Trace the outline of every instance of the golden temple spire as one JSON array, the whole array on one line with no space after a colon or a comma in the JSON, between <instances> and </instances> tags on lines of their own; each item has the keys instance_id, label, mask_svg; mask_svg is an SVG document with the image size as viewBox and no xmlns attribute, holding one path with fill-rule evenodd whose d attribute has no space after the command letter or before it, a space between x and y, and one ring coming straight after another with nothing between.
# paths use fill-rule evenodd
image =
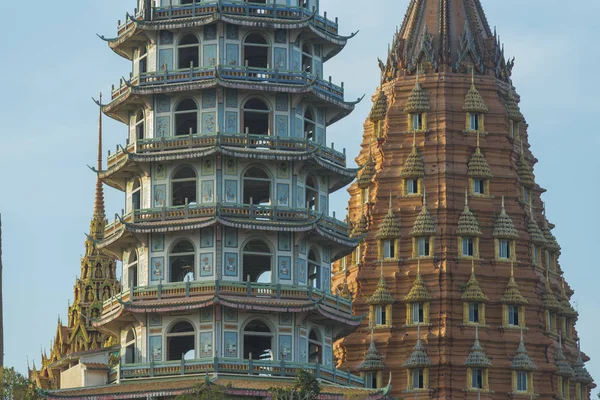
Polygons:
<instances>
[{"instance_id":1,"label":"golden temple spire","mask_svg":"<svg viewBox=\"0 0 600 400\"><path fill-rule=\"evenodd\" d=\"M96 188L94 208L94 218L105 219L105 208L103 190L103 185L101 180L99 176L98 176L96 184ZM98 139L97 170L98 175L102 169L102 107L100 104L99 108L98 131ZM100 93L100 97L99 101L102 105L102 93Z\"/></svg>"}]
</instances>

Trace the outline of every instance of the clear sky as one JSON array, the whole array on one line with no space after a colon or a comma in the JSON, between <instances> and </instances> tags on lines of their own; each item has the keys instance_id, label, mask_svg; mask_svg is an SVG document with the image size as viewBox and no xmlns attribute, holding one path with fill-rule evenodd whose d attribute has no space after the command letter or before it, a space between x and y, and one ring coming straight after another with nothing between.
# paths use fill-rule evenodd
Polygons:
<instances>
[{"instance_id":1,"label":"clear sky","mask_svg":"<svg viewBox=\"0 0 600 400\"><path fill-rule=\"evenodd\" d=\"M5 336L6 364L26 372L26 358L40 360L40 347L48 348L55 333L58 314L66 321L67 302L72 299L75 276L79 274L80 261L92 211L95 176L86 166L95 164L97 109L90 98L102 91L108 94L111 85L130 72L130 64L115 54L94 34L116 35L116 23L135 7L135 1L111 0L94 1L64 0L59 2L3 1L0 37L4 37L0 70L2 93L0 103L0 187L0 211L3 215ZM537 182L549 191L544 195L548 217L557 227L554 232L563 248L560 261L568 282L576 292L574 298L581 317L577 325L585 352L593 359L587 366L594 377L600 380L600 342L594 339L600 324L598 317L600 270L597 258L600 184L598 116L600 112L598 68L600 61L597 42L600 1L584 0L569 3L562 0L482 0L490 24L497 26L508 56L517 56L513 80L522 99L521 108L527 119L532 150L539 161L535 169ZM321 9L331 17L339 16L341 33L360 32L340 55L326 64L324 75L332 75L336 83L344 81L348 100L374 93L379 79L376 57L384 58L397 25L401 24L409 0L321 0ZM337 142L336 148L346 147L351 160L358 152L363 123L372 104L365 100L351 116L329 128L329 141ZM105 118L105 150L125 143L125 126ZM107 215L112 215L123 208L124 195L107 187ZM332 198L332 209L344 216L348 193L341 191Z\"/></svg>"}]
</instances>

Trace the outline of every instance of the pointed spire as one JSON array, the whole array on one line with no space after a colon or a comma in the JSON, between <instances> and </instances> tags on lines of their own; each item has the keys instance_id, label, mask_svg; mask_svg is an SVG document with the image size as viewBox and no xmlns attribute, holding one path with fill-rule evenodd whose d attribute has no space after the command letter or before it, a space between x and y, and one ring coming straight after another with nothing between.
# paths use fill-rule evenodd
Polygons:
<instances>
[{"instance_id":1,"label":"pointed spire","mask_svg":"<svg viewBox=\"0 0 600 400\"><path fill-rule=\"evenodd\" d=\"M103 186L102 182L98 176L96 186L96 190L94 208L94 217L104 219L105 217L105 208L104 201ZM102 169L102 138L103 134L102 123L102 107L99 107L98 134L97 164L97 168L98 174ZM100 104L102 104L102 93L100 93Z\"/></svg>"},{"instance_id":2,"label":"pointed spire","mask_svg":"<svg viewBox=\"0 0 600 400\"><path fill-rule=\"evenodd\" d=\"M393 239L397 239L401 237L401 226L399 221L396 217L393 211L392 202L392 193L390 190L389 206L388 211L376 235L376 239L380 240Z\"/></svg>"},{"instance_id":3,"label":"pointed spire","mask_svg":"<svg viewBox=\"0 0 600 400\"><path fill-rule=\"evenodd\" d=\"M530 189L535 187L535 178L531 167L525 158L523 148L523 139L521 135L520 144L520 156L517 164L517 168L518 174L521 184L525 187Z\"/></svg>"},{"instance_id":4,"label":"pointed spire","mask_svg":"<svg viewBox=\"0 0 600 400\"><path fill-rule=\"evenodd\" d=\"M514 97L512 90L509 90L507 94L506 100L505 104L509 119L517 123L518 123L524 120L524 116L522 114L517 102Z\"/></svg>"},{"instance_id":5,"label":"pointed spire","mask_svg":"<svg viewBox=\"0 0 600 400\"><path fill-rule=\"evenodd\" d=\"M547 220L545 217L545 206L544 209L544 216L542 225L541 229L547 241L546 246L547 250L553 252L560 252L561 248L557 241L556 237L552 234L551 229Z\"/></svg>"},{"instance_id":6,"label":"pointed spire","mask_svg":"<svg viewBox=\"0 0 600 400\"><path fill-rule=\"evenodd\" d=\"M367 300L367 304L372 305L386 305L396 303L392 294L389 290L384 275L384 264L382 259L380 269L380 277L378 285L376 290L372 296Z\"/></svg>"},{"instance_id":7,"label":"pointed spire","mask_svg":"<svg viewBox=\"0 0 600 400\"><path fill-rule=\"evenodd\" d=\"M371 331L371 338L370 345L368 349L363 362L356 368L360 371L379 371L384 369L385 365L380 354L377 349L375 344L374 333L373 328Z\"/></svg>"},{"instance_id":8,"label":"pointed spire","mask_svg":"<svg viewBox=\"0 0 600 400\"><path fill-rule=\"evenodd\" d=\"M361 217L359 221L359 222L354 225L352 230L351 235L354 238L362 236L368 233L368 219L366 215L365 211L363 208Z\"/></svg>"},{"instance_id":9,"label":"pointed spire","mask_svg":"<svg viewBox=\"0 0 600 400\"><path fill-rule=\"evenodd\" d=\"M412 151L407 157L401 170L400 177L406 179L421 179L425 177L425 165L423 157L420 154L417 148L416 141L416 132L413 132L413 140Z\"/></svg>"},{"instance_id":10,"label":"pointed spire","mask_svg":"<svg viewBox=\"0 0 600 400\"><path fill-rule=\"evenodd\" d=\"M530 196L529 201L529 217L527 226L527 230L530 234L532 243L542 246L546 245L547 241L543 233L540 229L538 225L533 216L532 200Z\"/></svg>"},{"instance_id":11,"label":"pointed spire","mask_svg":"<svg viewBox=\"0 0 600 400\"><path fill-rule=\"evenodd\" d=\"M465 97L463 108L463 112L476 113L487 113L488 109L481 95L477 89L474 82L474 78L472 75L472 82L470 88Z\"/></svg>"},{"instance_id":12,"label":"pointed spire","mask_svg":"<svg viewBox=\"0 0 600 400\"><path fill-rule=\"evenodd\" d=\"M415 85L408 97L404 110L404 112L410 114L414 114L426 112L430 111L430 105L428 96L425 90L423 90L419 82L419 69L417 66L417 71Z\"/></svg>"},{"instance_id":13,"label":"pointed spire","mask_svg":"<svg viewBox=\"0 0 600 400\"><path fill-rule=\"evenodd\" d=\"M376 175L376 164L372 156L372 147L373 146L369 145L369 156L366 163L363 168L361 172L360 176L357 181L358 187L362 189L369 187L372 183Z\"/></svg>"},{"instance_id":14,"label":"pointed spire","mask_svg":"<svg viewBox=\"0 0 600 400\"><path fill-rule=\"evenodd\" d=\"M501 239L508 239L515 240L519 238L518 232L515 227L513 223L511 218L507 215L504 203L504 196L502 196L502 203L501 212L497 218L496 222L494 226L493 234L494 238Z\"/></svg>"},{"instance_id":15,"label":"pointed spire","mask_svg":"<svg viewBox=\"0 0 600 400\"><path fill-rule=\"evenodd\" d=\"M483 292L479 283L476 278L474 260L472 260L472 269L470 278L466 285L465 284L465 289L460 299L464 302L487 302L489 299Z\"/></svg>"},{"instance_id":16,"label":"pointed spire","mask_svg":"<svg viewBox=\"0 0 600 400\"><path fill-rule=\"evenodd\" d=\"M477 132L477 140L476 149L474 153L469 161L468 166L468 170L467 174L469 178L476 179L483 179L488 180L494 178L490 167L485 157L482 153L480 147L480 134L481 133Z\"/></svg>"},{"instance_id":17,"label":"pointed spire","mask_svg":"<svg viewBox=\"0 0 600 400\"><path fill-rule=\"evenodd\" d=\"M432 364L428 356L422 343L420 330L420 326L418 326L417 333L417 341L411 354L406 360L403 365L404 368L412 369L417 368L423 368L431 366Z\"/></svg>"},{"instance_id":18,"label":"pointed spire","mask_svg":"<svg viewBox=\"0 0 600 400\"><path fill-rule=\"evenodd\" d=\"M501 297L501 302L505 304L519 305L523 305L528 304L528 300L521 294L517 284L514 277L514 263L511 262L511 274L508 285L502 298Z\"/></svg>"},{"instance_id":19,"label":"pointed spire","mask_svg":"<svg viewBox=\"0 0 600 400\"><path fill-rule=\"evenodd\" d=\"M435 236L436 233L435 226L433 219L427 208L426 199L426 192L424 187L423 189L423 205L421 211L418 215L409 234L412 237Z\"/></svg>"},{"instance_id":20,"label":"pointed spire","mask_svg":"<svg viewBox=\"0 0 600 400\"><path fill-rule=\"evenodd\" d=\"M475 325L475 335L476 335L475 339L474 344L466 360L465 365L469 367L489 368L493 365L490 360L485 353L484 349L480 345L478 329L479 325Z\"/></svg>"},{"instance_id":21,"label":"pointed spire","mask_svg":"<svg viewBox=\"0 0 600 400\"><path fill-rule=\"evenodd\" d=\"M468 204L468 189L465 189L465 207L463 212L459 218L457 230L457 235L465 237L478 237L482 235L479 224L476 217L470 210Z\"/></svg>"},{"instance_id":22,"label":"pointed spire","mask_svg":"<svg viewBox=\"0 0 600 400\"><path fill-rule=\"evenodd\" d=\"M573 307L570 302L570 300L566 292L564 276L561 276L561 290L558 299L561 305L560 314L570 318L577 318L578 314Z\"/></svg>"},{"instance_id":23,"label":"pointed spire","mask_svg":"<svg viewBox=\"0 0 600 400\"><path fill-rule=\"evenodd\" d=\"M546 272L546 278L545 289L544 293L542 297L542 302L546 308L552 311L558 311L561 309L561 305L556 298L552 290L549 277L549 271L547 267Z\"/></svg>"},{"instance_id":24,"label":"pointed spire","mask_svg":"<svg viewBox=\"0 0 600 400\"><path fill-rule=\"evenodd\" d=\"M575 380L585 385L589 385L589 384L593 383L593 379L590 374L585 367L585 363L583 361L581 352L580 347L580 342L578 342L578 355L576 363L572 366L575 374Z\"/></svg>"},{"instance_id":25,"label":"pointed spire","mask_svg":"<svg viewBox=\"0 0 600 400\"><path fill-rule=\"evenodd\" d=\"M418 260L417 271L417 275L415 280L408 294L404 298L404 302L408 303L421 302L431 301L432 297L425 285L422 279L420 271L420 260Z\"/></svg>"},{"instance_id":26,"label":"pointed spire","mask_svg":"<svg viewBox=\"0 0 600 400\"><path fill-rule=\"evenodd\" d=\"M370 121L375 123L381 121L385 120L386 116L387 116L388 102L382 86L380 86L379 92L369 115Z\"/></svg>"},{"instance_id":27,"label":"pointed spire","mask_svg":"<svg viewBox=\"0 0 600 400\"><path fill-rule=\"evenodd\" d=\"M563 377L571 378L575 376L575 372L568 362L563 352L562 345L562 335L559 335L559 346L556 353L555 358L555 363L558 369L557 374Z\"/></svg>"},{"instance_id":28,"label":"pointed spire","mask_svg":"<svg viewBox=\"0 0 600 400\"><path fill-rule=\"evenodd\" d=\"M516 353L511 362L511 369L520 371L524 371L531 372L536 370L537 368L535 364L529 356L525 346L523 335L523 329L521 329L521 333L520 342Z\"/></svg>"}]
</instances>

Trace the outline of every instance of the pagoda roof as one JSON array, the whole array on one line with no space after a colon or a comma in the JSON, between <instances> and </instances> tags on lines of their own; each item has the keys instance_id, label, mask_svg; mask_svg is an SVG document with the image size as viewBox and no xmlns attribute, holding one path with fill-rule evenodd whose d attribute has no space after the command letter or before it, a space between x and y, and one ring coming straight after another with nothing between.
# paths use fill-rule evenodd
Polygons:
<instances>
[{"instance_id":1,"label":"pagoda roof","mask_svg":"<svg viewBox=\"0 0 600 400\"><path fill-rule=\"evenodd\" d=\"M475 367L488 368L492 366L492 364L490 360L485 353L484 349L481 346L479 339L478 328L478 324L476 327L476 337L472 348L466 360L465 365L469 367Z\"/></svg>"},{"instance_id":2,"label":"pagoda roof","mask_svg":"<svg viewBox=\"0 0 600 400\"><path fill-rule=\"evenodd\" d=\"M474 237L479 237L483 235L476 217L473 213L469 208L468 201L468 191L465 194L465 206L463 211L459 218L457 229L457 235L465 237L473 236Z\"/></svg>"},{"instance_id":3,"label":"pagoda roof","mask_svg":"<svg viewBox=\"0 0 600 400\"><path fill-rule=\"evenodd\" d=\"M420 325L418 328L418 336L417 341L411 354L406 360L403 365L406 368L412 369L415 368L423 368L431 366L432 364L428 356L422 343L420 331Z\"/></svg>"},{"instance_id":4,"label":"pagoda roof","mask_svg":"<svg viewBox=\"0 0 600 400\"><path fill-rule=\"evenodd\" d=\"M508 304L523 305L528 304L528 300L522 295L514 278L514 266L515 265L511 264L511 275L506 289L500 301L503 303Z\"/></svg>"},{"instance_id":5,"label":"pagoda roof","mask_svg":"<svg viewBox=\"0 0 600 400\"><path fill-rule=\"evenodd\" d=\"M299 94L312 97L312 101L320 102L332 110L326 114L333 116L326 122L329 125L349 115L364 96L353 102L344 101L344 88L302 71L290 71L239 66L223 65L215 66L169 71L150 72L133 78L129 81L125 80L119 87L113 90L111 102L102 106L103 112L108 116L124 123L128 123L129 113L151 100L144 98L153 95L196 91L220 87L232 89L259 91L275 93Z\"/></svg>"},{"instance_id":6,"label":"pagoda roof","mask_svg":"<svg viewBox=\"0 0 600 400\"><path fill-rule=\"evenodd\" d=\"M476 149L470 159L468 163L468 171L467 173L470 178L481 179L492 179L493 175L490 167L478 144Z\"/></svg>"},{"instance_id":7,"label":"pagoda roof","mask_svg":"<svg viewBox=\"0 0 600 400\"><path fill-rule=\"evenodd\" d=\"M417 276L408 294L404 298L404 302L408 303L421 302L431 301L433 299L429 291L423 282L422 277L420 271L420 261L419 259L418 264Z\"/></svg>"},{"instance_id":8,"label":"pagoda roof","mask_svg":"<svg viewBox=\"0 0 600 400\"><path fill-rule=\"evenodd\" d=\"M511 369L515 370L526 371L535 371L537 368L534 362L530 358L526 349L524 341L522 336L516 353L511 362Z\"/></svg>"},{"instance_id":9,"label":"pagoda roof","mask_svg":"<svg viewBox=\"0 0 600 400\"><path fill-rule=\"evenodd\" d=\"M514 240L519 238L518 232L513 223L512 219L508 215L505 208L504 203L504 198L503 196L501 211L496 220L493 231L493 237L501 239L510 239Z\"/></svg>"},{"instance_id":10,"label":"pagoda roof","mask_svg":"<svg viewBox=\"0 0 600 400\"><path fill-rule=\"evenodd\" d=\"M132 47L138 47L134 44L143 41L150 42L153 32L167 30L176 30L197 28L219 22L224 22L232 25L258 27L262 29L272 29L303 30L313 36L316 40L330 45L331 49L324 56L325 61L337 55L358 32L346 36L338 35L337 23L320 16L316 13L299 7L280 5L261 5L258 11L256 6L242 3L230 3L214 1L192 6L176 6L172 9L176 13L169 13L169 7L155 7L152 20L146 20L127 15L125 23L118 27L118 37L109 39L99 35L101 39L106 41L111 49L121 56L133 61ZM261 10L265 10L265 14L256 14ZM254 13L246 13L251 7Z\"/></svg>"},{"instance_id":11,"label":"pagoda roof","mask_svg":"<svg viewBox=\"0 0 600 400\"><path fill-rule=\"evenodd\" d=\"M398 219L395 215L393 211L392 202L392 195L390 191L390 201L388 211L383 220L376 234L376 238L379 240L386 239L399 239L401 236L401 227L400 223Z\"/></svg>"},{"instance_id":12,"label":"pagoda roof","mask_svg":"<svg viewBox=\"0 0 600 400\"><path fill-rule=\"evenodd\" d=\"M387 98L382 88L380 88L377 97L375 101L369 115L369 119L373 122L383 121L387 117L388 103Z\"/></svg>"},{"instance_id":13,"label":"pagoda roof","mask_svg":"<svg viewBox=\"0 0 600 400\"><path fill-rule=\"evenodd\" d=\"M471 275L469 281L465 284L465 289L462 294L461 299L464 302L487 302L489 299L483 292L479 283L477 280L475 273L474 261L472 261L472 270Z\"/></svg>"},{"instance_id":14,"label":"pagoda roof","mask_svg":"<svg viewBox=\"0 0 600 400\"><path fill-rule=\"evenodd\" d=\"M376 347L373 330L371 332L371 339L369 347L366 353L363 361L357 368L358 371L380 371L384 369L385 365L381 356L379 352Z\"/></svg>"}]
</instances>

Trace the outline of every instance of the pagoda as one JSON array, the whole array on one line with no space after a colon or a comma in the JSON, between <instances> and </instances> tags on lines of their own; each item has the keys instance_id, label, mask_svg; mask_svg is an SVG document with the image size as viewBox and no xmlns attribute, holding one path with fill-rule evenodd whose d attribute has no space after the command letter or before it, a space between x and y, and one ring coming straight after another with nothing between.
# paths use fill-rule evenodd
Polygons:
<instances>
[{"instance_id":1,"label":"pagoda","mask_svg":"<svg viewBox=\"0 0 600 400\"><path fill-rule=\"evenodd\" d=\"M102 38L115 53L132 62L132 73L112 90L110 102L97 101L102 113L128 126L124 143L108 156L107 165L94 168L101 182L125 194L125 210L91 239L95 249L118 259L122 265L121 289L102 299L99 311L88 320L96 331L116 338L115 346L107 348L101 365L108 365L104 381L84 378L76 385L72 375L79 364L74 360L60 375L72 378L69 385L59 385L43 392L47 398L117 399L134 398L169 399L192 391L200 383L222 386L232 398L264 398L272 387L293 387L298 370L310 371L322 384L321 398L341 399L351 395L363 399L386 399L391 385L368 389L365 377L337 369L332 344L357 329L365 317L353 314L352 300L331 290L331 264L350 253L362 238L349 236L349 225L329 215L329 195L351 183L359 171L346 166L346 154L327 145L327 127L351 113L356 103L344 101L344 88L322 78L324 63L339 53L350 38L338 34L338 22L321 15L319 0L244 2L240 1L140 0L134 13L119 24L117 38ZM87 285L79 296L87 297Z\"/></svg>"},{"instance_id":2,"label":"pagoda","mask_svg":"<svg viewBox=\"0 0 600 400\"><path fill-rule=\"evenodd\" d=\"M578 317L569 300L574 291L563 281L560 249L546 215L541 197L545 190L536 182L533 170L536 161L529 147L528 125L518 106L520 99L510 79L515 60L507 60L497 34L491 30L479 0L411 0L400 30L396 32L386 62L380 60L381 84L373 98L373 108L364 125L362 148L356 160L362 168L357 181L350 186L349 221L360 243L354 252L335 264L333 286L352 294L356 314L368 314L360 329L335 344L339 366L361 372L370 387L384 387L387 375L392 374L394 397L429 399L506 399L510 398L569 399L587 400L594 383L585 369L586 356L579 352L575 323Z\"/></svg>"}]
</instances>

